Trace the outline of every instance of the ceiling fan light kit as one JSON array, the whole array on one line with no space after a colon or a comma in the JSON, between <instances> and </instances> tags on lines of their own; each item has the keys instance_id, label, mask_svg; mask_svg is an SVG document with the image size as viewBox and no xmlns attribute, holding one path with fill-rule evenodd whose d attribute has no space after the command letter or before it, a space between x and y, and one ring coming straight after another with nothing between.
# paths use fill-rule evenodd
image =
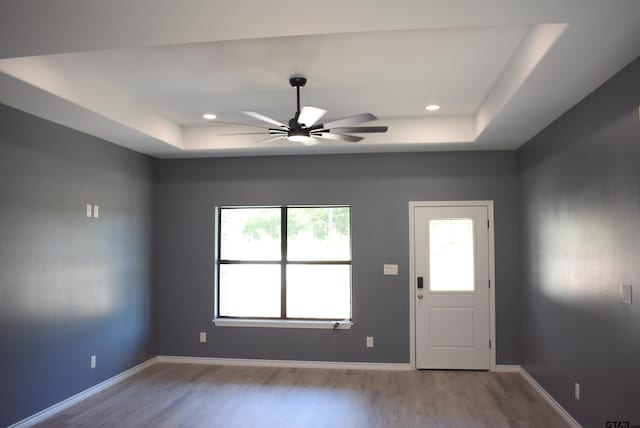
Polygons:
<instances>
[{"instance_id":1,"label":"ceiling fan light kit","mask_svg":"<svg viewBox=\"0 0 640 428\"><path fill-rule=\"evenodd\" d=\"M300 89L306 85L307 79L299 74L289 77L289 84L296 89L296 111L293 117L286 124L257 112L249 111L242 111L244 114L273 126L264 128L264 133L271 136L259 142L264 143L285 139L291 142L300 143L309 146L319 143L318 139L355 143L364 139L349 133L383 133L388 131L388 126L352 126L362 123L377 120L376 116L370 113L364 113L346 117L323 123L316 123L325 115L326 110L310 106L300 107ZM249 133L221 134L218 135L244 135L257 134L254 132ZM236 125L256 127L255 125L241 124Z\"/></svg>"},{"instance_id":2,"label":"ceiling fan light kit","mask_svg":"<svg viewBox=\"0 0 640 428\"><path fill-rule=\"evenodd\" d=\"M311 138L309 134L309 132L306 132L302 130L290 130L286 138L287 140L292 142L307 143Z\"/></svg>"}]
</instances>

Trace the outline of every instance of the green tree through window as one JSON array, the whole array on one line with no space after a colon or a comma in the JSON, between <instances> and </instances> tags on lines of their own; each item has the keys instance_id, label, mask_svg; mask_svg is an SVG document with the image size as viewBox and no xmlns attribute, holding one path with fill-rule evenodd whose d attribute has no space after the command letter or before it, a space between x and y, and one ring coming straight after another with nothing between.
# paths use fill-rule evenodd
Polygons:
<instances>
[{"instance_id":1,"label":"green tree through window","mask_svg":"<svg viewBox=\"0 0 640 428\"><path fill-rule=\"evenodd\" d=\"M288 238L294 238L302 231L306 231L310 230L316 239L325 239L332 232L342 235L348 235L350 231L350 211L348 207L337 207L333 208L321 209L314 208L310 209L300 208L290 209L288 215ZM244 225L243 233L246 238L252 240L259 240L263 234L275 239L279 236L281 225L278 219L271 217L255 217L250 220Z\"/></svg>"}]
</instances>

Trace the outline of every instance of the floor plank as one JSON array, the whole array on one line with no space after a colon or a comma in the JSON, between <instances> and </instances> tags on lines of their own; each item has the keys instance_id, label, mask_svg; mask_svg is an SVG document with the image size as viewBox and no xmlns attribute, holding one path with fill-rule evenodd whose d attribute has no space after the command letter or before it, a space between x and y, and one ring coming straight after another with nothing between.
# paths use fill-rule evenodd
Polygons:
<instances>
[{"instance_id":1,"label":"floor plank","mask_svg":"<svg viewBox=\"0 0 640 428\"><path fill-rule=\"evenodd\" d=\"M210 427L240 428L281 427L381 428L394 427L457 428L500 428L567 427L562 419L531 387L520 375L513 373L496 373L468 371L373 371L247 367L178 364L155 364L155 365L41 423L38 427Z\"/></svg>"}]
</instances>

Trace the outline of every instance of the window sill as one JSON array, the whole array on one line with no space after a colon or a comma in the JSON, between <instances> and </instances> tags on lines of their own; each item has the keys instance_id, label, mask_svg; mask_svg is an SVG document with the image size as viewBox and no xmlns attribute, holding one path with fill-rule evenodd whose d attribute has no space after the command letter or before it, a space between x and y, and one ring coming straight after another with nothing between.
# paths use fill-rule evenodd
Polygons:
<instances>
[{"instance_id":1,"label":"window sill","mask_svg":"<svg viewBox=\"0 0 640 428\"><path fill-rule=\"evenodd\" d=\"M212 320L216 326L231 327L256 327L279 328L295 328L318 329L337 329L341 330L346 329L350 329L354 322L347 320L272 320L244 319L233 319L220 318ZM334 327L337 322L338 326Z\"/></svg>"}]
</instances>

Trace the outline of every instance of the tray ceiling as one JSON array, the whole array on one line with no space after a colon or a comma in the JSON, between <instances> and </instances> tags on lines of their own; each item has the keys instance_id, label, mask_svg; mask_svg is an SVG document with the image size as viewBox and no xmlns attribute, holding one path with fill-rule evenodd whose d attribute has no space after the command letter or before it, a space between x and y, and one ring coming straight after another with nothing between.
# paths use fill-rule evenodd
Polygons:
<instances>
[{"instance_id":1,"label":"tray ceiling","mask_svg":"<svg viewBox=\"0 0 640 428\"><path fill-rule=\"evenodd\" d=\"M71 0L54 2L28 0L4 7L0 22L0 102L153 156L168 157L443 150L513 149L517 148L640 54L640 1L493 1L486 2L382 1L327 2L299 13L291 1L247 2L154 1L89 3ZM310 80L302 93L302 103L327 109L327 119L365 112L377 114L379 124L389 126L389 133L369 135L359 144L329 142L310 147L284 141L258 145L256 136L219 136L223 133L247 130L201 119L204 112L216 113L218 120L258 124L238 112L255 110L285 122L295 111L295 93L286 80L298 72ZM425 105L441 104L438 112L426 112Z\"/></svg>"}]
</instances>

